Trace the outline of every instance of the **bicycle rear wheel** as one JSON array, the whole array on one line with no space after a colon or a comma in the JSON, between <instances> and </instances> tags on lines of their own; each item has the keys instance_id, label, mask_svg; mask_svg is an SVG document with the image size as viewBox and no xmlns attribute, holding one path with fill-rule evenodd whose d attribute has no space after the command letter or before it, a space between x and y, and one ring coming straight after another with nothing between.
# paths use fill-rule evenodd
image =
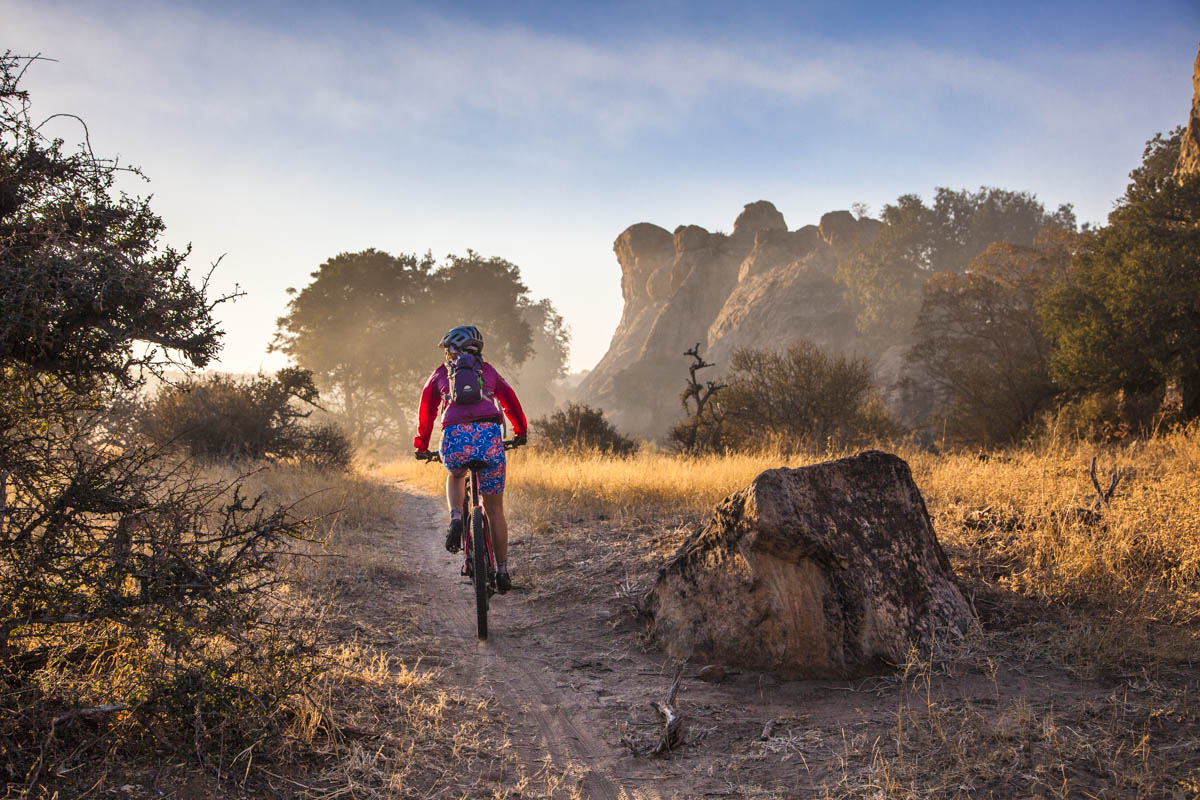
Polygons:
<instances>
[{"instance_id":1,"label":"bicycle rear wheel","mask_svg":"<svg viewBox=\"0 0 1200 800\"><path fill-rule=\"evenodd\" d=\"M471 519L471 550L477 614L477 631L479 640L487 640L487 619L489 599L488 593L490 574L487 546L485 539L485 522L482 508L475 507Z\"/></svg>"}]
</instances>

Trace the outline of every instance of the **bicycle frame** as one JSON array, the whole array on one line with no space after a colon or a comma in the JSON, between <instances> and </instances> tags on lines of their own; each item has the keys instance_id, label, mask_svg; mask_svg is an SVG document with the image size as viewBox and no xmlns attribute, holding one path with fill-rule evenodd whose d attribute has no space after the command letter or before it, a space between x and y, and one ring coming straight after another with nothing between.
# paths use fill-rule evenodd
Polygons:
<instances>
[{"instance_id":1,"label":"bicycle frame","mask_svg":"<svg viewBox=\"0 0 1200 800\"><path fill-rule=\"evenodd\" d=\"M464 553L467 570L473 569L472 564L473 548L475 544L476 535L472 528L472 522L475 510L479 510L482 522L481 529L488 569L486 580L489 597L495 592L495 581L496 561L492 543L490 525L483 505L478 483L478 467L474 466L475 462L467 462L467 483L465 488L463 509L464 531Z\"/></svg>"},{"instance_id":2,"label":"bicycle frame","mask_svg":"<svg viewBox=\"0 0 1200 800\"><path fill-rule=\"evenodd\" d=\"M478 639L487 639L487 613L490 599L496 590L496 559L491 538L490 524L486 514L479 486L479 471L488 467L485 461L472 460L463 465L467 472L463 504L464 551L465 561L463 572L469 577L475 589ZM422 460L442 462L440 454L419 452L416 457ZM518 446L514 440L503 441L505 451ZM482 540L482 551L477 550Z\"/></svg>"}]
</instances>

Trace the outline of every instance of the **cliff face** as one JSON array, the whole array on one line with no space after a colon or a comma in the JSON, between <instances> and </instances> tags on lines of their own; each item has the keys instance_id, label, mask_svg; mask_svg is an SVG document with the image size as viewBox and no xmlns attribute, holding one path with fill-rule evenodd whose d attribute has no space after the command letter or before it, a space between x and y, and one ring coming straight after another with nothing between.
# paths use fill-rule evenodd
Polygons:
<instances>
[{"instance_id":1,"label":"cliff face","mask_svg":"<svg viewBox=\"0 0 1200 800\"><path fill-rule=\"evenodd\" d=\"M1193 87L1194 92L1191 111L1181 144L1181 151L1175 174L1180 177L1191 174L1200 173L1200 54L1199 52L1194 66Z\"/></svg>"},{"instance_id":2,"label":"cliff face","mask_svg":"<svg viewBox=\"0 0 1200 800\"><path fill-rule=\"evenodd\" d=\"M580 401L602 407L619 428L638 436L661 437L682 414L678 398L685 381L687 363L682 353L700 341L706 359L717 364L714 374L723 371L733 350L738 347L781 348L805 338L834 353L860 353L853 313L842 286L833 279L838 260L877 236L880 222L854 218L847 210L823 215L819 223L790 232L782 214L768 201L749 203L735 221L732 234L711 233L697 226L680 226L673 234L649 222L632 225L617 238L613 248L622 271L624 312L606 355L578 388Z\"/></svg>"}]
</instances>

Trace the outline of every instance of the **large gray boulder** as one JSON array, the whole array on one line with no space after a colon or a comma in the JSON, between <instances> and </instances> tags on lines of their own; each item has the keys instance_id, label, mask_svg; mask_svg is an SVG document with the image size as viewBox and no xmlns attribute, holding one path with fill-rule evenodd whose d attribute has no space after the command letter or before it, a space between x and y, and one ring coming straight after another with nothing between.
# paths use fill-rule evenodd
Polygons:
<instances>
[{"instance_id":1,"label":"large gray boulder","mask_svg":"<svg viewBox=\"0 0 1200 800\"><path fill-rule=\"evenodd\" d=\"M778 468L761 473L749 486L720 502L707 526L691 536L664 566L647 600L657 640L675 657L759 669L794 678L844 678L884 672L904 662L911 644L925 647L937 637L960 635L971 625L973 614L953 579L950 565L934 534L925 505L906 463L895 455L870 450L853 457L797 469Z\"/></svg>"}]
</instances>

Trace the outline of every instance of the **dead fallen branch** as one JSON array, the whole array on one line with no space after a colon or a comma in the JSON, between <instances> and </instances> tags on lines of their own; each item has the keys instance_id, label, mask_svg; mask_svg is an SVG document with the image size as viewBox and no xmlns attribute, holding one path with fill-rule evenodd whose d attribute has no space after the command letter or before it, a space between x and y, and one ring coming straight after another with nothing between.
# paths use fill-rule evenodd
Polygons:
<instances>
[{"instance_id":1,"label":"dead fallen branch","mask_svg":"<svg viewBox=\"0 0 1200 800\"><path fill-rule=\"evenodd\" d=\"M684 668L682 663L677 670L675 677L665 701L655 701L651 704L664 720L664 727L660 741L650 752L651 755L661 755L671 751L680 743L681 735L682 718L674 708L676 698Z\"/></svg>"},{"instance_id":2,"label":"dead fallen branch","mask_svg":"<svg viewBox=\"0 0 1200 800\"><path fill-rule=\"evenodd\" d=\"M662 719L662 727L655 743L651 744L652 736L638 734L628 734L622 737L621 741L636 756L659 756L670 752L682 743L682 717L674 706L686 661L679 665L668 693L664 699L652 701L648 704Z\"/></svg>"},{"instance_id":3,"label":"dead fallen branch","mask_svg":"<svg viewBox=\"0 0 1200 800\"><path fill-rule=\"evenodd\" d=\"M129 710L130 707L126 704L120 703L114 703L93 707L77 709L61 714L53 719L51 729L53 730L63 723L74 719L83 718L87 718Z\"/></svg>"},{"instance_id":4,"label":"dead fallen branch","mask_svg":"<svg viewBox=\"0 0 1200 800\"><path fill-rule=\"evenodd\" d=\"M1123 476L1122 472L1118 467L1112 471L1110 484L1107 490L1102 490L1097 475L1097 457L1093 456L1090 468L1090 475L1093 486L1099 499L1098 508L1102 508L1108 506Z\"/></svg>"}]
</instances>

